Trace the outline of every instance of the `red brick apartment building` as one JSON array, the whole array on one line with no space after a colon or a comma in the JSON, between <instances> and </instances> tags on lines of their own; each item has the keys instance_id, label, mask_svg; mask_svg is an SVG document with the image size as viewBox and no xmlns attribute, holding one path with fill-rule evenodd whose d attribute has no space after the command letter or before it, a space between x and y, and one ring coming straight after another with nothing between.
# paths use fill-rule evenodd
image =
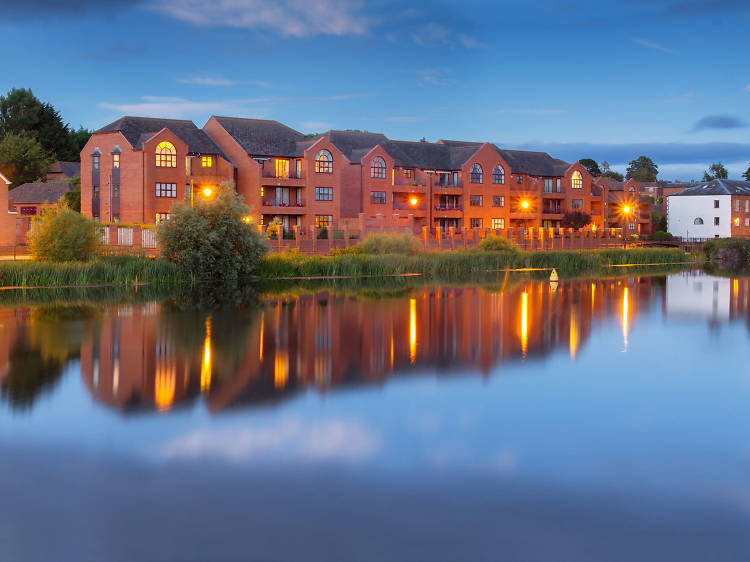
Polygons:
<instances>
[{"instance_id":1,"label":"red brick apartment building","mask_svg":"<svg viewBox=\"0 0 750 562\"><path fill-rule=\"evenodd\" d=\"M352 131L329 131L311 138L276 121L212 116L201 131L190 121L125 117L95 132L82 152L82 212L106 222L153 222L168 215L170 206L182 198L201 196L203 189L225 180L235 180L239 192L265 225L277 216L285 228L311 226L333 228L367 225L457 228L559 227L565 213L576 209L590 214L597 229L611 224L608 214L608 185L594 181L583 166L556 159L546 153L502 149L489 143L440 140L436 143L393 141L382 134Z\"/></svg>"},{"instance_id":2,"label":"red brick apartment building","mask_svg":"<svg viewBox=\"0 0 750 562\"><path fill-rule=\"evenodd\" d=\"M648 193L641 184L632 178L622 182L609 178L599 177L593 182L606 194L607 204L607 228L623 228L625 232L632 234L643 234L648 235L652 233L652 226L651 203L645 197Z\"/></svg>"}]
</instances>

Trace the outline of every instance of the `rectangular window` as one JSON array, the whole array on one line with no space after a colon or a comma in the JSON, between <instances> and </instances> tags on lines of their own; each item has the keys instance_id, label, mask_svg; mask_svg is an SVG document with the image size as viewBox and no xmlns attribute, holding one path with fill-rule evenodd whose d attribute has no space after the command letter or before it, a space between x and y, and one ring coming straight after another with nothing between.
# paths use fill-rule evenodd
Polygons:
<instances>
[{"instance_id":1,"label":"rectangular window","mask_svg":"<svg viewBox=\"0 0 750 562\"><path fill-rule=\"evenodd\" d=\"M561 180L559 177L556 181L556 192L561 192Z\"/></svg>"},{"instance_id":2,"label":"rectangular window","mask_svg":"<svg viewBox=\"0 0 750 562\"><path fill-rule=\"evenodd\" d=\"M410 168L405 168L403 171L403 177L406 178L413 178L414 176L414 170Z\"/></svg>"},{"instance_id":3,"label":"rectangular window","mask_svg":"<svg viewBox=\"0 0 750 562\"><path fill-rule=\"evenodd\" d=\"M494 229L504 229L505 227L504 218L492 218L491 221L491 228Z\"/></svg>"},{"instance_id":4,"label":"rectangular window","mask_svg":"<svg viewBox=\"0 0 750 562\"><path fill-rule=\"evenodd\" d=\"M583 200L581 199L573 199L572 202L572 209L575 210L579 210L583 209Z\"/></svg>"},{"instance_id":5,"label":"rectangular window","mask_svg":"<svg viewBox=\"0 0 750 562\"><path fill-rule=\"evenodd\" d=\"M264 187L261 186L260 191L260 196L263 197L264 195Z\"/></svg>"},{"instance_id":6,"label":"rectangular window","mask_svg":"<svg viewBox=\"0 0 750 562\"><path fill-rule=\"evenodd\" d=\"M100 156L98 155L93 155L92 158L92 165L94 170L98 170L100 167Z\"/></svg>"},{"instance_id":7,"label":"rectangular window","mask_svg":"<svg viewBox=\"0 0 750 562\"><path fill-rule=\"evenodd\" d=\"M544 192L547 193L551 193L553 192L554 184L554 180L550 178L546 178L545 180L544 178Z\"/></svg>"},{"instance_id":8,"label":"rectangular window","mask_svg":"<svg viewBox=\"0 0 750 562\"><path fill-rule=\"evenodd\" d=\"M202 156L201 159L201 166L204 168L209 168L213 167L213 157L211 156Z\"/></svg>"},{"instance_id":9,"label":"rectangular window","mask_svg":"<svg viewBox=\"0 0 750 562\"><path fill-rule=\"evenodd\" d=\"M504 207L505 203L504 196L493 196L492 199L492 206L495 207Z\"/></svg>"},{"instance_id":10,"label":"rectangular window","mask_svg":"<svg viewBox=\"0 0 750 562\"><path fill-rule=\"evenodd\" d=\"M119 184L113 184L112 189L112 197L115 198L119 198L120 196L120 188Z\"/></svg>"},{"instance_id":11,"label":"rectangular window","mask_svg":"<svg viewBox=\"0 0 750 562\"><path fill-rule=\"evenodd\" d=\"M720 217L714 217L714 226L719 226L720 224Z\"/></svg>"},{"instance_id":12,"label":"rectangular window","mask_svg":"<svg viewBox=\"0 0 750 562\"><path fill-rule=\"evenodd\" d=\"M483 205L483 196L481 195L470 195L470 206L475 207L482 207Z\"/></svg>"},{"instance_id":13,"label":"rectangular window","mask_svg":"<svg viewBox=\"0 0 750 562\"><path fill-rule=\"evenodd\" d=\"M156 197L176 198L177 194L177 183L162 183L156 182Z\"/></svg>"},{"instance_id":14,"label":"rectangular window","mask_svg":"<svg viewBox=\"0 0 750 562\"><path fill-rule=\"evenodd\" d=\"M156 213L155 217L155 221L157 225L158 224L169 219L169 213Z\"/></svg>"},{"instance_id":15,"label":"rectangular window","mask_svg":"<svg viewBox=\"0 0 750 562\"><path fill-rule=\"evenodd\" d=\"M120 218L119 214L113 214L112 218L112 222L115 223L119 223L120 219Z\"/></svg>"},{"instance_id":16,"label":"rectangular window","mask_svg":"<svg viewBox=\"0 0 750 562\"><path fill-rule=\"evenodd\" d=\"M315 218L315 226L318 228L329 228L332 223L332 215L317 215Z\"/></svg>"},{"instance_id":17,"label":"rectangular window","mask_svg":"<svg viewBox=\"0 0 750 562\"><path fill-rule=\"evenodd\" d=\"M112 155L112 165L113 169L119 169L120 167L120 154L116 153Z\"/></svg>"},{"instance_id":18,"label":"rectangular window","mask_svg":"<svg viewBox=\"0 0 750 562\"><path fill-rule=\"evenodd\" d=\"M289 166L289 161L284 159L276 159L275 164L275 178L288 178Z\"/></svg>"},{"instance_id":19,"label":"rectangular window","mask_svg":"<svg viewBox=\"0 0 750 562\"><path fill-rule=\"evenodd\" d=\"M629 225L629 229L632 230L636 230L636 225L634 223L630 223Z\"/></svg>"},{"instance_id":20,"label":"rectangular window","mask_svg":"<svg viewBox=\"0 0 750 562\"><path fill-rule=\"evenodd\" d=\"M740 210L740 203L739 199L735 199L734 202L735 212L739 212Z\"/></svg>"},{"instance_id":21,"label":"rectangular window","mask_svg":"<svg viewBox=\"0 0 750 562\"><path fill-rule=\"evenodd\" d=\"M382 191L372 191L371 193L370 200L371 204L386 204L386 192Z\"/></svg>"},{"instance_id":22,"label":"rectangular window","mask_svg":"<svg viewBox=\"0 0 750 562\"><path fill-rule=\"evenodd\" d=\"M470 228L482 228L483 220L482 218L470 218Z\"/></svg>"},{"instance_id":23,"label":"rectangular window","mask_svg":"<svg viewBox=\"0 0 750 562\"><path fill-rule=\"evenodd\" d=\"M329 187L315 187L315 197L316 201L333 201L333 188Z\"/></svg>"},{"instance_id":24,"label":"rectangular window","mask_svg":"<svg viewBox=\"0 0 750 562\"><path fill-rule=\"evenodd\" d=\"M21 207L20 210L20 214L23 215L36 215L37 213L36 207Z\"/></svg>"},{"instance_id":25,"label":"rectangular window","mask_svg":"<svg viewBox=\"0 0 750 562\"><path fill-rule=\"evenodd\" d=\"M720 201L718 200L714 200L714 208L720 208Z\"/></svg>"},{"instance_id":26,"label":"rectangular window","mask_svg":"<svg viewBox=\"0 0 750 562\"><path fill-rule=\"evenodd\" d=\"M745 225L746 227L750 226L750 218L745 218Z\"/></svg>"},{"instance_id":27,"label":"rectangular window","mask_svg":"<svg viewBox=\"0 0 750 562\"><path fill-rule=\"evenodd\" d=\"M521 184L523 183L523 179L522 176L516 176L516 182L517 184Z\"/></svg>"},{"instance_id":28,"label":"rectangular window","mask_svg":"<svg viewBox=\"0 0 750 562\"><path fill-rule=\"evenodd\" d=\"M98 186L93 186L93 197L98 198L100 195L100 186L96 185Z\"/></svg>"}]
</instances>

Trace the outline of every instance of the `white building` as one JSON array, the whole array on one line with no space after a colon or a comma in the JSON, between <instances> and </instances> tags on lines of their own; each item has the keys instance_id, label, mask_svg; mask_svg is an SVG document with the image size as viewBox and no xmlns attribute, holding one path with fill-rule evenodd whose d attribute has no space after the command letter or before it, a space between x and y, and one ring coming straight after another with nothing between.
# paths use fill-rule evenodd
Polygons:
<instances>
[{"instance_id":1,"label":"white building","mask_svg":"<svg viewBox=\"0 0 750 562\"><path fill-rule=\"evenodd\" d=\"M733 180L717 179L709 182L702 182L667 197L667 216L669 232L676 236L684 238L706 238L740 236L746 237L750 236L750 182Z\"/></svg>"}]
</instances>

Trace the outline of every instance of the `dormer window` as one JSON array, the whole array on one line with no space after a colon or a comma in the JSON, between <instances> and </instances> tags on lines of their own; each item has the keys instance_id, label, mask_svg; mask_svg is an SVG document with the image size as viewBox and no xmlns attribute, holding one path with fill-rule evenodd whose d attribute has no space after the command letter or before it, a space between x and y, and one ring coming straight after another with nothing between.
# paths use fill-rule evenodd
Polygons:
<instances>
[{"instance_id":1,"label":"dormer window","mask_svg":"<svg viewBox=\"0 0 750 562\"><path fill-rule=\"evenodd\" d=\"M374 157L371 163L371 178L381 179L385 179L387 170L385 160L381 157Z\"/></svg>"},{"instance_id":2,"label":"dormer window","mask_svg":"<svg viewBox=\"0 0 750 562\"><path fill-rule=\"evenodd\" d=\"M574 171L571 178L571 187L574 189L582 189L583 186L582 181L582 177L579 171Z\"/></svg>"},{"instance_id":3,"label":"dormer window","mask_svg":"<svg viewBox=\"0 0 750 562\"><path fill-rule=\"evenodd\" d=\"M204 168L209 168L213 167L213 157L211 156L202 156L201 159L201 166Z\"/></svg>"},{"instance_id":4,"label":"dormer window","mask_svg":"<svg viewBox=\"0 0 750 562\"><path fill-rule=\"evenodd\" d=\"M115 169L119 169L120 167L120 155L119 153L116 153L112 154L112 168Z\"/></svg>"},{"instance_id":5,"label":"dormer window","mask_svg":"<svg viewBox=\"0 0 750 562\"><path fill-rule=\"evenodd\" d=\"M493 168L492 177L492 183L501 185L505 183L505 174L504 169L498 165Z\"/></svg>"},{"instance_id":6,"label":"dormer window","mask_svg":"<svg viewBox=\"0 0 750 562\"><path fill-rule=\"evenodd\" d=\"M315 160L315 173L325 173L329 174L333 173L333 162L331 154L328 150L323 149L319 151L316 155Z\"/></svg>"},{"instance_id":7,"label":"dormer window","mask_svg":"<svg viewBox=\"0 0 750 562\"><path fill-rule=\"evenodd\" d=\"M163 141L156 146L156 166L159 167L176 168L176 150L173 144L167 141Z\"/></svg>"},{"instance_id":8,"label":"dormer window","mask_svg":"<svg viewBox=\"0 0 750 562\"><path fill-rule=\"evenodd\" d=\"M470 172L470 183L483 183L483 171L480 165L476 163L472 165Z\"/></svg>"}]
</instances>

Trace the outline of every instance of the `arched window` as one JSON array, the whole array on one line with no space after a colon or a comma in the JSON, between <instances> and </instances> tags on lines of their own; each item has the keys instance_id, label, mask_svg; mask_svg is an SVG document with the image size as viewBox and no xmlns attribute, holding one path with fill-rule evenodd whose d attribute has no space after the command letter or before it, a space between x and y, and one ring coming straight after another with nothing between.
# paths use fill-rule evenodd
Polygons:
<instances>
[{"instance_id":1,"label":"arched window","mask_svg":"<svg viewBox=\"0 0 750 562\"><path fill-rule=\"evenodd\" d=\"M571 182L571 187L575 189L580 189L583 187L582 182L582 177L579 171L574 171L572 175Z\"/></svg>"},{"instance_id":2,"label":"arched window","mask_svg":"<svg viewBox=\"0 0 750 562\"><path fill-rule=\"evenodd\" d=\"M483 183L483 172L482 167L478 164L473 164L470 171L470 183Z\"/></svg>"},{"instance_id":3,"label":"arched window","mask_svg":"<svg viewBox=\"0 0 750 562\"><path fill-rule=\"evenodd\" d=\"M375 157L371 163L371 177L374 178L382 179L386 178L386 163L382 157Z\"/></svg>"},{"instance_id":4,"label":"arched window","mask_svg":"<svg viewBox=\"0 0 750 562\"><path fill-rule=\"evenodd\" d=\"M492 177L492 184L505 184L505 173L503 168L499 164L493 168Z\"/></svg>"},{"instance_id":5,"label":"arched window","mask_svg":"<svg viewBox=\"0 0 750 562\"><path fill-rule=\"evenodd\" d=\"M704 223L703 219L701 218L695 218L694 221L694 225L703 225Z\"/></svg>"},{"instance_id":6,"label":"arched window","mask_svg":"<svg viewBox=\"0 0 750 562\"><path fill-rule=\"evenodd\" d=\"M167 141L163 141L156 146L156 167L162 167L175 168L177 160L176 150L173 144Z\"/></svg>"},{"instance_id":7,"label":"arched window","mask_svg":"<svg viewBox=\"0 0 750 562\"><path fill-rule=\"evenodd\" d=\"M333 164L332 157L330 152L326 150L321 150L316 154L315 163L315 172L318 173L329 173L329 174L333 172Z\"/></svg>"}]
</instances>

